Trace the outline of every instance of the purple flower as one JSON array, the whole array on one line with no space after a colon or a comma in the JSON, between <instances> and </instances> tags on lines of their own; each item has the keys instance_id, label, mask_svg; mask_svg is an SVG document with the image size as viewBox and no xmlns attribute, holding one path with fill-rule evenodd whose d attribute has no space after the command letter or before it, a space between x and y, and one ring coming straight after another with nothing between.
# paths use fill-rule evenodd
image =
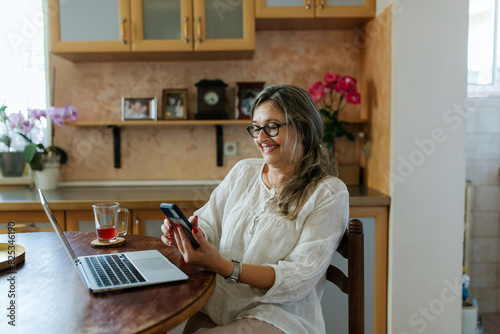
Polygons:
<instances>
[{"instance_id":1,"label":"purple flower","mask_svg":"<svg viewBox=\"0 0 500 334\"><path fill-rule=\"evenodd\" d=\"M47 115L56 125L61 126L65 124L64 119L64 108L58 107L52 107L54 106L47 108Z\"/></svg>"},{"instance_id":2,"label":"purple flower","mask_svg":"<svg viewBox=\"0 0 500 334\"><path fill-rule=\"evenodd\" d=\"M45 110L37 109L29 109L28 112L28 116L30 119L34 119L39 120L42 118L40 117L46 117L46 113Z\"/></svg>"},{"instance_id":3,"label":"purple flower","mask_svg":"<svg viewBox=\"0 0 500 334\"><path fill-rule=\"evenodd\" d=\"M19 127L24 120L24 117L22 113L20 112L16 113L14 113L9 116L9 126L11 130L13 130Z\"/></svg>"},{"instance_id":4,"label":"purple flower","mask_svg":"<svg viewBox=\"0 0 500 334\"><path fill-rule=\"evenodd\" d=\"M29 120L24 120L19 126L22 133L26 136L28 136L28 135L33 128L34 127L34 123Z\"/></svg>"},{"instance_id":5,"label":"purple flower","mask_svg":"<svg viewBox=\"0 0 500 334\"><path fill-rule=\"evenodd\" d=\"M64 117L68 117L70 120L71 121L76 121L77 117L77 111L75 106L64 106Z\"/></svg>"}]
</instances>

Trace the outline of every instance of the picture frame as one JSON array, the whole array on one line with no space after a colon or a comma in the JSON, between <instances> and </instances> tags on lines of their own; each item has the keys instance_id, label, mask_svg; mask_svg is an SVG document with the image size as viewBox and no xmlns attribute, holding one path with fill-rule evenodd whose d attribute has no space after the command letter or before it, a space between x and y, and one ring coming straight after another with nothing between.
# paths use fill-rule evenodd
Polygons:
<instances>
[{"instance_id":1,"label":"picture frame","mask_svg":"<svg viewBox=\"0 0 500 334\"><path fill-rule=\"evenodd\" d=\"M259 93L263 90L265 82L236 82L235 115L235 119L251 119L251 106L253 102Z\"/></svg>"},{"instance_id":2,"label":"picture frame","mask_svg":"<svg viewBox=\"0 0 500 334\"><path fill-rule=\"evenodd\" d=\"M184 120L188 118L187 103L188 89L163 89L162 98L162 105L161 120Z\"/></svg>"},{"instance_id":3,"label":"picture frame","mask_svg":"<svg viewBox=\"0 0 500 334\"><path fill-rule=\"evenodd\" d=\"M157 97L135 98L128 98L122 97L122 120L124 121L135 120L133 121L148 120L157 120Z\"/></svg>"}]
</instances>

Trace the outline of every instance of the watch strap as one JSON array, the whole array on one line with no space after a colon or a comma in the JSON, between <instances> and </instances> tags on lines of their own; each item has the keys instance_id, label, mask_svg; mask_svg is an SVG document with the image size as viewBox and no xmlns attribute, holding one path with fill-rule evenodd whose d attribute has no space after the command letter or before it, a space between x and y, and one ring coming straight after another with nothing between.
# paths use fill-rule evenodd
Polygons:
<instances>
[{"instance_id":1,"label":"watch strap","mask_svg":"<svg viewBox=\"0 0 500 334\"><path fill-rule=\"evenodd\" d=\"M227 282L233 284L235 284L239 282L239 278L241 273L241 263L238 261L232 259L231 261L233 264L233 270L231 275L224 280Z\"/></svg>"}]
</instances>

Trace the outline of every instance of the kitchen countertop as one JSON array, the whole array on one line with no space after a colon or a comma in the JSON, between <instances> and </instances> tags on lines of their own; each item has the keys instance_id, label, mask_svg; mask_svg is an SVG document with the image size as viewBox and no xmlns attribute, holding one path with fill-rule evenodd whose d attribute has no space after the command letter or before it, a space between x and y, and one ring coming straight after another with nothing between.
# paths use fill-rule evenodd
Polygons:
<instances>
[{"instance_id":1,"label":"kitchen countertop","mask_svg":"<svg viewBox=\"0 0 500 334\"><path fill-rule=\"evenodd\" d=\"M199 208L209 199L211 193L215 188L214 184L204 186L163 186L157 187L153 186L113 187L67 187L44 191L44 195L53 210L91 210L91 205L98 202L115 201L119 202L121 206L142 209L157 209L161 202L174 202L185 207ZM42 210L37 191L24 188L0 194L0 211L33 211ZM348 186L350 197L350 206L387 206L391 203L389 196L364 186Z\"/></svg>"}]
</instances>

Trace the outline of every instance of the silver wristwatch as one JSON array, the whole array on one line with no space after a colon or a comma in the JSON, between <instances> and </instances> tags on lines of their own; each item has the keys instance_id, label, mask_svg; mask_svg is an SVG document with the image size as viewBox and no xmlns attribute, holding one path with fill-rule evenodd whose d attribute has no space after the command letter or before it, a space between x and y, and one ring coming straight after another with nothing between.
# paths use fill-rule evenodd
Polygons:
<instances>
[{"instance_id":1,"label":"silver wristwatch","mask_svg":"<svg viewBox=\"0 0 500 334\"><path fill-rule=\"evenodd\" d=\"M227 283L234 284L238 283L240 274L241 272L241 263L235 260L231 260L231 261L234 264L232 273L229 277L225 278L225 280Z\"/></svg>"}]
</instances>

